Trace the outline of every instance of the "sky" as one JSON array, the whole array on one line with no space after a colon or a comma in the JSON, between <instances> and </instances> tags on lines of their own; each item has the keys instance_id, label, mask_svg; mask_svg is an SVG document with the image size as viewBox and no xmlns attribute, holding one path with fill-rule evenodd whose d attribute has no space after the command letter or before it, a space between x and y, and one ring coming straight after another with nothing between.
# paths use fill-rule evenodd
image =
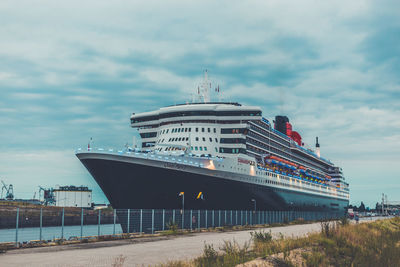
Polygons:
<instances>
[{"instance_id":1,"label":"sky","mask_svg":"<svg viewBox=\"0 0 400 267\"><path fill-rule=\"evenodd\" d=\"M400 145L400 1L286 1L282 0L242 1L121 1L52 1L15 1L1 0L0 8L0 180L13 185L16 198L32 198L39 185L47 188L62 185L84 185L93 188L94 202L105 203L107 199L74 154L75 149L86 146L91 136L95 147L121 148L137 134L129 125L131 113L150 111L164 106L188 101L196 90L205 69L209 72L210 79L220 86L222 99L260 107L263 111L263 116L272 121L275 115L287 115L294 128L312 148L317 135L321 145L321 155L342 167L346 180L350 183L351 197L350 203L359 205L361 201L373 208L384 192L390 201L400 201L400 181L399 177Z\"/></svg>"}]
</instances>

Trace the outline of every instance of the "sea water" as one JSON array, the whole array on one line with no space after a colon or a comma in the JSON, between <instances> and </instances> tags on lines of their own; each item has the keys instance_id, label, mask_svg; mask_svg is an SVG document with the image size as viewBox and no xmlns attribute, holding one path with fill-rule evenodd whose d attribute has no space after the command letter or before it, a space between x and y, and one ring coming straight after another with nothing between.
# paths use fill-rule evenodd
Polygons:
<instances>
[{"instance_id":1,"label":"sea water","mask_svg":"<svg viewBox=\"0 0 400 267\"><path fill-rule=\"evenodd\" d=\"M47 227L42 227L42 240L52 240L56 239L61 238L63 233L64 239L68 239L76 237L80 238L81 234L81 226L79 225L77 226L64 226L63 230L61 226ZM40 239L40 227L33 227L29 228L18 228L18 242L25 242ZM13 229L0 229L0 242L15 242L17 232L15 228ZM99 233L99 225L84 225L82 229L82 236L97 236ZM100 224L100 235L110 235L114 233L114 224ZM119 234L123 232L120 224L115 224L115 234Z\"/></svg>"}]
</instances>

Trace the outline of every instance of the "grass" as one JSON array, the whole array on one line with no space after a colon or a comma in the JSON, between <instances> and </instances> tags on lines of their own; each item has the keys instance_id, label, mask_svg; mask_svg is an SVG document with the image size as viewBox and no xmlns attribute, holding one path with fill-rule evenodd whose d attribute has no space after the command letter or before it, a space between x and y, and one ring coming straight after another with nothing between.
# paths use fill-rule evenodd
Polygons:
<instances>
[{"instance_id":1,"label":"grass","mask_svg":"<svg viewBox=\"0 0 400 267\"><path fill-rule=\"evenodd\" d=\"M250 261L257 258L272 263L272 266L367 266L400 266L400 218L395 218L354 225L349 224L348 219L342 219L336 222L321 222L321 232L311 234L307 237L297 238L283 238L282 234L277 240L272 238L271 232L257 231L251 233L251 241L240 247L235 240L226 242L217 250L212 245L204 244L203 255L191 261L175 261L160 266L167 267L227 266L233 266ZM293 256L296 249L300 256L300 261Z\"/></svg>"}]
</instances>

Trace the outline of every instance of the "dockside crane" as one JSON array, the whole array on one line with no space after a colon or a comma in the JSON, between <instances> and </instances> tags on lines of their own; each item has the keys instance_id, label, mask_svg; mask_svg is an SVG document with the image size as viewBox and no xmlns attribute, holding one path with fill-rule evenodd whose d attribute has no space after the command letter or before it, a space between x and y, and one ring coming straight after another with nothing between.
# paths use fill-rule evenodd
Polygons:
<instances>
[{"instance_id":1,"label":"dockside crane","mask_svg":"<svg viewBox=\"0 0 400 267\"><path fill-rule=\"evenodd\" d=\"M49 205L54 205L55 203L55 198L53 190L53 188L47 189L44 188L40 186L38 186L39 188L39 201L41 198L41 192L43 192L43 201L46 206Z\"/></svg>"},{"instance_id":2,"label":"dockside crane","mask_svg":"<svg viewBox=\"0 0 400 267\"><path fill-rule=\"evenodd\" d=\"M2 185L1 199L3 199L3 194L4 190L6 192L5 199L8 200L13 200L14 198L13 190L13 186L11 183L7 188L7 185L5 184L3 180L1 181Z\"/></svg>"}]
</instances>

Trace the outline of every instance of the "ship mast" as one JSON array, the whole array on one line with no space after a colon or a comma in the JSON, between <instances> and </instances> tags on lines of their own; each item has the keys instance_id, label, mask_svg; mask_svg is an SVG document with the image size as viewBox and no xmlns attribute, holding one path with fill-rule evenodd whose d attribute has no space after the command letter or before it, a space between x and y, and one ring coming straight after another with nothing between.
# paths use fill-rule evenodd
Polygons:
<instances>
[{"instance_id":1,"label":"ship mast","mask_svg":"<svg viewBox=\"0 0 400 267\"><path fill-rule=\"evenodd\" d=\"M206 69L204 72L204 79L200 84L197 91L198 94L198 98L199 102L203 102L206 103L210 102L210 92L211 84L209 80L208 79L208 73Z\"/></svg>"}]
</instances>

